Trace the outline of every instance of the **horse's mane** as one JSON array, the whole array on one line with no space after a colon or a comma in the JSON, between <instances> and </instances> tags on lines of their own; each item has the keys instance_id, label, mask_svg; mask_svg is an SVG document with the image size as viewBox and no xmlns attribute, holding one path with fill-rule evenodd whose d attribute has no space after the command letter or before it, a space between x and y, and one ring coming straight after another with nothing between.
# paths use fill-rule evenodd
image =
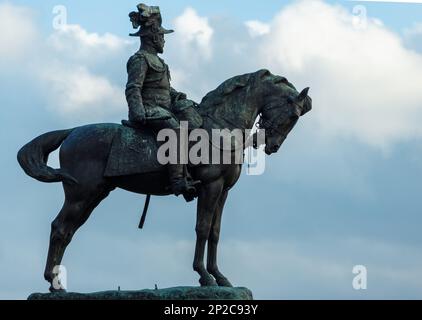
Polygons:
<instances>
[{"instance_id":1,"label":"horse's mane","mask_svg":"<svg viewBox=\"0 0 422 320\"><path fill-rule=\"evenodd\" d=\"M256 85L257 81L267 81L271 82L276 85L283 86L286 88L282 91L287 93L292 92L297 92L295 87L284 77L273 75L268 69L262 69L255 72L236 76L229 79L220 84L217 88L207 94L202 100L199 106L199 110L201 113L222 104L226 99L223 99L238 90L240 95L241 89L251 86Z\"/></svg>"}]
</instances>

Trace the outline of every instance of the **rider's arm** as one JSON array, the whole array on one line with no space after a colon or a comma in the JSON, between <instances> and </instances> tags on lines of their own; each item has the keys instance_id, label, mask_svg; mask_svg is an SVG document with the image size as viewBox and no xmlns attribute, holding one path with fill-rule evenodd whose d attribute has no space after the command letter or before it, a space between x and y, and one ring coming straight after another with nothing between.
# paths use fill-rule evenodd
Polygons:
<instances>
[{"instance_id":1,"label":"rider's arm","mask_svg":"<svg viewBox=\"0 0 422 320\"><path fill-rule=\"evenodd\" d=\"M172 105L172 110L176 113L181 110L186 108L187 107L193 107L197 106L197 103L189 99L187 99L187 95L185 93L176 91L174 88L170 88L170 93Z\"/></svg>"},{"instance_id":2,"label":"rider's arm","mask_svg":"<svg viewBox=\"0 0 422 320\"><path fill-rule=\"evenodd\" d=\"M187 98L186 94L182 92L178 92L178 91L171 87L170 90L170 95L172 104L174 105L177 101L187 99Z\"/></svg>"},{"instance_id":3,"label":"rider's arm","mask_svg":"<svg viewBox=\"0 0 422 320\"><path fill-rule=\"evenodd\" d=\"M128 79L125 92L128 105L129 109L129 120L137 122L145 122L145 109L143 105L142 96L142 88L148 67L147 63L144 57L136 54L130 58L127 64Z\"/></svg>"}]
</instances>

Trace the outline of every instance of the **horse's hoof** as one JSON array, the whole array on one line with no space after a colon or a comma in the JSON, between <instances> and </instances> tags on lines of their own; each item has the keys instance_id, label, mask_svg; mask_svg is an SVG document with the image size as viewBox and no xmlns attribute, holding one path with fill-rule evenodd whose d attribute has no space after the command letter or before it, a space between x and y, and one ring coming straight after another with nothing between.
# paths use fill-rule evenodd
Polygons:
<instances>
[{"instance_id":1,"label":"horse's hoof","mask_svg":"<svg viewBox=\"0 0 422 320\"><path fill-rule=\"evenodd\" d=\"M199 280L200 285L203 286L218 286L218 285L215 279L210 276L208 277L201 277Z\"/></svg>"},{"instance_id":2,"label":"horse's hoof","mask_svg":"<svg viewBox=\"0 0 422 320\"><path fill-rule=\"evenodd\" d=\"M57 289L52 286L50 286L49 289L50 292L53 293L66 293L66 290L62 288L58 289Z\"/></svg>"},{"instance_id":3,"label":"horse's hoof","mask_svg":"<svg viewBox=\"0 0 422 320\"><path fill-rule=\"evenodd\" d=\"M226 287L233 287L233 286L227 278L223 277L224 278L217 278L217 283L219 286Z\"/></svg>"}]
</instances>

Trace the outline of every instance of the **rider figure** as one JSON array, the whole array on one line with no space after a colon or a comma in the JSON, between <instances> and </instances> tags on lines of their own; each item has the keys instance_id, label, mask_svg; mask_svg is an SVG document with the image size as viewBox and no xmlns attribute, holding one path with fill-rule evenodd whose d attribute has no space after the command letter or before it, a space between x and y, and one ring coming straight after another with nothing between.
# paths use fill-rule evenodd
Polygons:
<instances>
[{"instance_id":1,"label":"rider figure","mask_svg":"<svg viewBox=\"0 0 422 320\"><path fill-rule=\"evenodd\" d=\"M170 110L177 101L187 99L185 94L177 91L170 86L170 74L168 65L157 55L163 53L164 43L164 35L173 32L162 27L162 20L159 7L153 6L149 7L144 4L138 4L138 12L131 12L129 16L134 28L141 28L135 33L129 36L140 36L141 44L140 50L130 57L127 64L128 80L125 93L129 109L129 122L136 126L146 125L157 131L161 129L168 128L175 130L179 139L180 137L179 122ZM187 179L185 165L176 163L177 164L168 164L169 178L171 185L171 191L176 195L184 194L186 200L192 200L196 193L195 185L199 183Z\"/></svg>"}]
</instances>

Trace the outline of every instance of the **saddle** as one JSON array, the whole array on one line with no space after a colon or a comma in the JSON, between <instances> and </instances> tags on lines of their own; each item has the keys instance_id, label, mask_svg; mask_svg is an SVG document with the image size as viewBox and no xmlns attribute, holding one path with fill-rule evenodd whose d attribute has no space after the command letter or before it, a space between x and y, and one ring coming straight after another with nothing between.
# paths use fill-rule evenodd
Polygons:
<instances>
[{"instance_id":1,"label":"saddle","mask_svg":"<svg viewBox=\"0 0 422 320\"><path fill-rule=\"evenodd\" d=\"M157 154L159 145L156 139L156 134L152 129L126 120L122 120L122 125L115 135L112 142L107 164L103 175L106 177L112 177L162 171L164 166L157 161ZM203 123L202 118L193 106L186 104L178 104L174 114L181 121L188 121L190 130L201 127ZM188 171L186 176L190 177Z\"/></svg>"},{"instance_id":2,"label":"saddle","mask_svg":"<svg viewBox=\"0 0 422 320\"><path fill-rule=\"evenodd\" d=\"M163 165L160 164L157 159L158 145L155 134L150 128L133 128L127 123L117 130L112 142L106 167L103 175L106 177L112 177L145 173L150 172L154 172L163 170Z\"/></svg>"},{"instance_id":3,"label":"saddle","mask_svg":"<svg viewBox=\"0 0 422 320\"><path fill-rule=\"evenodd\" d=\"M126 120L122 120L122 125L115 135L112 142L106 168L104 174L105 177L112 177L162 171L165 166L158 162L157 157L159 145L156 139L156 134L151 128L136 124ZM206 130L210 139L212 136L212 130L219 127L218 120L200 114L197 110L197 106L194 107L189 104L179 104L178 107L173 109L175 116L181 121L188 121L190 130L201 128ZM234 143L229 136L229 150L237 150L237 146L241 145L241 142ZM217 147L221 150L225 150L224 143ZM186 176L189 177L189 172L186 172Z\"/></svg>"}]
</instances>

